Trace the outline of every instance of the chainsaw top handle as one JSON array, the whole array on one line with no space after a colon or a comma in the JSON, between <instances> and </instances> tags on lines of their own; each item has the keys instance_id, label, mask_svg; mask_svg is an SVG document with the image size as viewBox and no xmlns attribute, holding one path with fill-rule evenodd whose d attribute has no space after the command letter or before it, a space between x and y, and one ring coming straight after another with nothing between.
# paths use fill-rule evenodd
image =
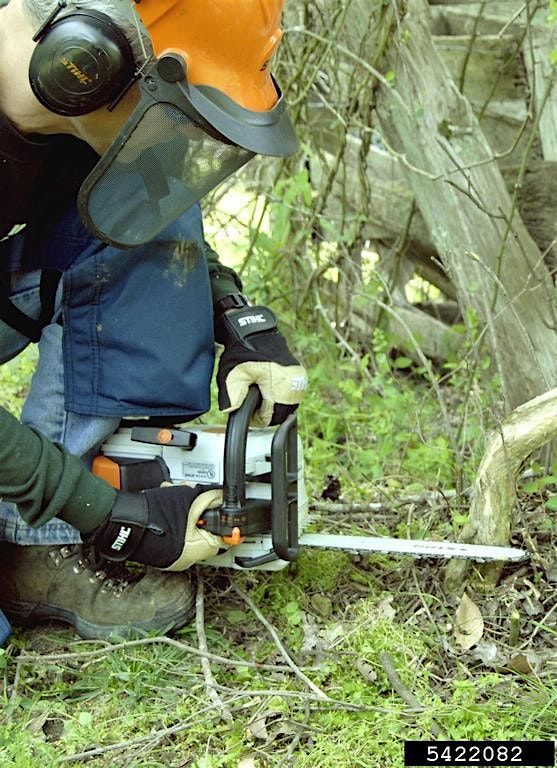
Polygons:
<instances>
[{"instance_id":1,"label":"chainsaw top handle","mask_svg":"<svg viewBox=\"0 0 557 768\"><path fill-rule=\"evenodd\" d=\"M288 561L296 560L298 553L297 423L295 414L291 414L276 430L271 443L271 499L246 498L246 449L250 422L261 401L259 389L253 384L240 408L230 414L226 428L224 454L223 506L219 509L209 510L203 515L202 524L211 532L224 537L228 544L239 544L245 536L271 533L273 550L259 557L237 557L235 562L242 567L250 568L278 558Z\"/></svg>"},{"instance_id":2,"label":"chainsaw top handle","mask_svg":"<svg viewBox=\"0 0 557 768\"><path fill-rule=\"evenodd\" d=\"M226 428L224 456L223 510L231 512L240 510L246 500L245 489L246 482L245 469L247 440L250 422L262 399L259 389L253 384L248 390L247 396L240 407L229 415Z\"/></svg>"}]
</instances>

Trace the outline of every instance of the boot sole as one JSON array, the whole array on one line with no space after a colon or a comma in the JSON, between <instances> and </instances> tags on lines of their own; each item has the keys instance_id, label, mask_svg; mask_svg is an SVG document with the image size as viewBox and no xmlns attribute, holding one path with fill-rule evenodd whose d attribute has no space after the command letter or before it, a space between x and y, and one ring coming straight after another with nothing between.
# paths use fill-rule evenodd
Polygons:
<instances>
[{"instance_id":1,"label":"boot sole","mask_svg":"<svg viewBox=\"0 0 557 768\"><path fill-rule=\"evenodd\" d=\"M178 630L190 621L195 612L195 597L193 593L187 604L183 606L181 610L166 616L158 616L149 621L132 624L112 625L105 626L91 623L74 613L60 607L42 603L33 605L22 603L12 606L6 604L1 607L12 625L24 627L31 627L43 623L54 621L60 622L72 626L83 639L122 640L139 639L150 633L166 634L170 631Z\"/></svg>"}]
</instances>

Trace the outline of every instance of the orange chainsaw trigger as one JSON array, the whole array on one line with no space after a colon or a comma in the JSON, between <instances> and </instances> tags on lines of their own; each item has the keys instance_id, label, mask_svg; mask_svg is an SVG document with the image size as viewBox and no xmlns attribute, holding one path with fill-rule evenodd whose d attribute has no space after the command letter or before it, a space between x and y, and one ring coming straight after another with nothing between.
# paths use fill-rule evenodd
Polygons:
<instances>
[{"instance_id":1,"label":"orange chainsaw trigger","mask_svg":"<svg viewBox=\"0 0 557 768\"><path fill-rule=\"evenodd\" d=\"M235 527L232 532L229 536L223 536L223 542L230 546L235 546L243 542L245 537L242 536L239 528Z\"/></svg>"}]
</instances>

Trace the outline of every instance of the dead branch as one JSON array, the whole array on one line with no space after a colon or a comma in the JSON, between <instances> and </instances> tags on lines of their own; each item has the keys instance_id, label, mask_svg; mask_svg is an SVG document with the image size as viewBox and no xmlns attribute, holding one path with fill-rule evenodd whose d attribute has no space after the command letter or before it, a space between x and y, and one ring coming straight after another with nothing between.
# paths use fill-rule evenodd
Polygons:
<instances>
[{"instance_id":1,"label":"dead branch","mask_svg":"<svg viewBox=\"0 0 557 768\"><path fill-rule=\"evenodd\" d=\"M209 660L207 656L208 652L207 638L205 632L204 607L204 582L201 568L198 565L197 571L196 614L195 622L200 653L200 662L204 677L207 693L210 699L216 707L224 721L229 723L233 722L232 714L221 698L217 691Z\"/></svg>"},{"instance_id":2,"label":"dead branch","mask_svg":"<svg viewBox=\"0 0 557 768\"><path fill-rule=\"evenodd\" d=\"M425 708L411 691L404 685L397 672L390 656L387 652L382 651L379 656L381 664L391 685L400 698L416 712L424 712ZM442 729L432 720L430 729L433 736L441 739L445 738Z\"/></svg>"},{"instance_id":3,"label":"dead branch","mask_svg":"<svg viewBox=\"0 0 557 768\"><path fill-rule=\"evenodd\" d=\"M139 646L155 644L166 644L188 653L199 656L204 656L213 662L233 667L244 667L263 670L287 672L292 671L290 666L280 665L271 665L248 661L241 659L231 659L207 652L205 653L198 648L165 636L158 636L127 641L111 645L106 645L101 648L89 651L83 651L53 654L21 654L13 659L17 666L29 663L34 665L55 662L64 662L84 659L100 658L106 654ZM87 640L88 644L96 641Z\"/></svg>"},{"instance_id":4,"label":"dead branch","mask_svg":"<svg viewBox=\"0 0 557 768\"><path fill-rule=\"evenodd\" d=\"M513 512L516 500L516 480L523 462L532 454L557 436L557 387L517 407L502 423L500 429L491 435L477 474L468 521L462 532L461 539L468 542L508 546L513 520ZM459 563L451 561L446 568L445 583L450 590L462 585L469 565L466 560ZM498 562L483 565L477 569L483 578L483 586L488 589L497 583L503 564Z\"/></svg>"},{"instance_id":5,"label":"dead branch","mask_svg":"<svg viewBox=\"0 0 557 768\"><path fill-rule=\"evenodd\" d=\"M427 492L405 496L385 502L370 502L366 503L350 502L340 502L316 501L310 503L310 510L315 511L349 515L354 514L373 514L386 511L392 511L411 504L439 504L448 503L450 499L455 499L457 496L457 491L453 489L448 489L445 491L437 491Z\"/></svg>"},{"instance_id":6,"label":"dead branch","mask_svg":"<svg viewBox=\"0 0 557 768\"><path fill-rule=\"evenodd\" d=\"M271 635L280 653L297 677L308 687L322 700L329 700L328 696L306 676L294 662L286 650L275 629L267 620L248 595L233 582L231 582L231 586L240 596Z\"/></svg>"}]
</instances>

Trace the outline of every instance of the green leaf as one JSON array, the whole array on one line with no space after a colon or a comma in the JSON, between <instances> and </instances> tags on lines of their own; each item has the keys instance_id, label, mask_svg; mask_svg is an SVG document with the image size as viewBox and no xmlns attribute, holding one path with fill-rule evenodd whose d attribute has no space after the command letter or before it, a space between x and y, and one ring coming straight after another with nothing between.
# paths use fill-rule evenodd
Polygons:
<instances>
[{"instance_id":1,"label":"green leaf","mask_svg":"<svg viewBox=\"0 0 557 768\"><path fill-rule=\"evenodd\" d=\"M80 725L85 727L91 725L93 721L93 716L90 712L84 711L79 713L78 717L78 721Z\"/></svg>"},{"instance_id":2,"label":"green leaf","mask_svg":"<svg viewBox=\"0 0 557 768\"><path fill-rule=\"evenodd\" d=\"M412 360L407 357L402 356L395 359L393 363L393 367L397 369L403 369L408 368L412 366Z\"/></svg>"},{"instance_id":3,"label":"green leaf","mask_svg":"<svg viewBox=\"0 0 557 768\"><path fill-rule=\"evenodd\" d=\"M551 496L546 500L545 505L546 508L553 511L557 511L557 494Z\"/></svg>"},{"instance_id":4,"label":"green leaf","mask_svg":"<svg viewBox=\"0 0 557 768\"><path fill-rule=\"evenodd\" d=\"M298 625L302 620L302 613L300 609L299 604L295 601L289 601L285 606L285 613L289 624Z\"/></svg>"},{"instance_id":5,"label":"green leaf","mask_svg":"<svg viewBox=\"0 0 557 768\"><path fill-rule=\"evenodd\" d=\"M524 493L531 494L539 492L540 488L540 484L538 480L532 480L523 484L522 488L523 488Z\"/></svg>"}]
</instances>

